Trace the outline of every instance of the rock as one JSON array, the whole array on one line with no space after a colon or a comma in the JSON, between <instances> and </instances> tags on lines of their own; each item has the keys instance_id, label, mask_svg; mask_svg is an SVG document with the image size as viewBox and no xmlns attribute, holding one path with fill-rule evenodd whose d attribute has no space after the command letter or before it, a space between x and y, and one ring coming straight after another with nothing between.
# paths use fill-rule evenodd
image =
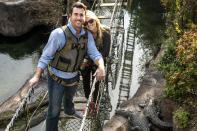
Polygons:
<instances>
[{"instance_id":1,"label":"rock","mask_svg":"<svg viewBox=\"0 0 197 131\"><path fill-rule=\"evenodd\" d=\"M0 34L10 37L15 37L23 35L32 29L33 27L41 25L47 25L56 26L61 24L61 9L55 0L41 0L43 1L35 0L19 0L14 2L10 1L4 2L0 2Z\"/></svg>"},{"instance_id":2,"label":"rock","mask_svg":"<svg viewBox=\"0 0 197 131\"><path fill-rule=\"evenodd\" d=\"M103 128L103 131L118 131L116 130L121 131L125 131L129 129L130 128L126 128L130 125L129 124L126 118L125 118L121 116L115 115L112 119L105 124Z\"/></svg>"}]
</instances>

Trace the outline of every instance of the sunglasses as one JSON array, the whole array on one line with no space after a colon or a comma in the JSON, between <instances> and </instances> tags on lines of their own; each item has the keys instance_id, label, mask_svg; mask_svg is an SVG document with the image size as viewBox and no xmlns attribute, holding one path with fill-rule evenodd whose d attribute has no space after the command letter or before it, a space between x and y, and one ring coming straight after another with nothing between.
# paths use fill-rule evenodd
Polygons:
<instances>
[{"instance_id":1,"label":"sunglasses","mask_svg":"<svg viewBox=\"0 0 197 131\"><path fill-rule=\"evenodd\" d=\"M91 19L90 20L85 22L84 25L85 26L87 26L89 22L91 25L94 21L95 20Z\"/></svg>"}]
</instances>

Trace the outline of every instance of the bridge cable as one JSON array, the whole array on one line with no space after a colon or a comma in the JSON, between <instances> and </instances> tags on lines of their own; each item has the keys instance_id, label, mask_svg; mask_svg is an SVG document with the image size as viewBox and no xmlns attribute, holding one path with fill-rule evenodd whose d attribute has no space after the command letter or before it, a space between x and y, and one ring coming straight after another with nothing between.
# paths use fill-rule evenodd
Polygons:
<instances>
[{"instance_id":1,"label":"bridge cable","mask_svg":"<svg viewBox=\"0 0 197 131\"><path fill-rule=\"evenodd\" d=\"M19 115L20 110L24 107L24 103L25 105L28 99L29 97L30 99L30 95L33 93L34 89L33 88L35 87L31 87L26 95L17 109L10 122L7 126L5 130L5 131L9 131L9 130L14 124L15 119L16 119Z\"/></svg>"},{"instance_id":2,"label":"bridge cable","mask_svg":"<svg viewBox=\"0 0 197 131\"><path fill-rule=\"evenodd\" d=\"M85 112L83 116L82 123L80 128L79 131L82 131L85 124L85 119L86 121L87 114L89 107L90 102L92 97L92 95L95 89L96 78L95 76L93 83L90 94L88 100L85 110Z\"/></svg>"},{"instance_id":3,"label":"bridge cable","mask_svg":"<svg viewBox=\"0 0 197 131\"><path fill-rule=\"evenodd\" d=\"M48 93L48 91L47 91L42 99L37 107L34 111L30 118L29 119L29 120L26 127L25 131L27 131L29 129L29 125L33 116L34 116L40 106L46 97Z\"/></svg>"},{"instance_id":4,"label":"bridge cable","mask_svg":"<svg viewBox=\"0 0 197 131\"><path fill-rule=\"evenodd\" d=\"M115 1L115 7L114 5L113 11L110 22L110 30L112 28L112 24L115 12L117 5L118 0Z\"/></svg>"}]
</instances>

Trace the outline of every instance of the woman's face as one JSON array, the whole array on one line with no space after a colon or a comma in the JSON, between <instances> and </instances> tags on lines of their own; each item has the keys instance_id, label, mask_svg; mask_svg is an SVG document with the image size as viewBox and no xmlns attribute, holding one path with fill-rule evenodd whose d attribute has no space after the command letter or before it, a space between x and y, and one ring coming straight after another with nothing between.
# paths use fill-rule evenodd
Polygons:
<instances>
[{"instance_id":1,"label":"woman's face","mask_svg":"<svg viewBox=\"0 0 197 131\"><path fill-rule=\"evenodd\" d=\"M92 32L98 31L97 30L96 21L95 20L91 18L86 16L85 19L85 21L84 26L89 30Z\"/></svg>"}]
</instances>

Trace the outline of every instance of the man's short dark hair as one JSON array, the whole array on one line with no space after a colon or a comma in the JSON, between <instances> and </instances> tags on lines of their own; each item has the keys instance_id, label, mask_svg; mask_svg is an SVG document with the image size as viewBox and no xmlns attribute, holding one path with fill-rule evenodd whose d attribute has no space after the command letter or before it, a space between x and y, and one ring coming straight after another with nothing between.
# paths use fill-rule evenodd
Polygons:
<instances>
[{"instance_id":1,"label":"man's short dark hair","mask_svg":"<svg viewBox=\"0 0 197 131\"><path fill-rule=\"evenodd\" d=\"M85 9L83 10L86 11L87 5L86 7L83 3L79 2L75 2L75 4L74 2L71 8L70 13L71 15L73 11L73 9L74 7L79 8Z\"/></svg>"}]
</instances>

